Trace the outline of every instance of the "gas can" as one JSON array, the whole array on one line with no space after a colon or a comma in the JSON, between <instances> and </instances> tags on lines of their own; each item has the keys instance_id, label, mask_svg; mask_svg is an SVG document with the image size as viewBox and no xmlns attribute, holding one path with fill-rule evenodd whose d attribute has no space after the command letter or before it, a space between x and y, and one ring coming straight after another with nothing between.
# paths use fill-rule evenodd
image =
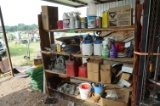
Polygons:
<instances>
[{"instance_id":1,"label":"gas can","mask_svg":"<svg viewBox=\"0 0 160 106\"><path fill-rule=\"evenodd\" d=\"M102 14L102 28L106 28L109 27L109 20L108 15L108 11L104 11Z\"/></svg>"},{"instance_id":2,"label":"gas can","mask_svg":"<svg viewBox=\"0 0 160 106\"><path fill-rule=\"evenodd\" d=\"M70 76L76 77L78 73L77 66L75 62L75 61L69 59L69 60L66 61L66 73L69 77Z\"/></svg>"},{"instance_id":3,"label":"gas can","mask_svg":"<svg viewBox=\"0 0 160 106\"><path fill-rule=\"evenodd\" d=\"M86 64L81 64L83 65L79 66L78 72L78 76L87 78L87 69Z\"/></svg>"},{"instance_id":4,"label":"gas can","mask_svg":"<svg viewBox=\"0 0 160 106\"><path fill-rule=\"evenodd\" d=\"M96 28L101 28L102 26L102 17L98 16L96 18Z\"/></svg>"}]
</instances>

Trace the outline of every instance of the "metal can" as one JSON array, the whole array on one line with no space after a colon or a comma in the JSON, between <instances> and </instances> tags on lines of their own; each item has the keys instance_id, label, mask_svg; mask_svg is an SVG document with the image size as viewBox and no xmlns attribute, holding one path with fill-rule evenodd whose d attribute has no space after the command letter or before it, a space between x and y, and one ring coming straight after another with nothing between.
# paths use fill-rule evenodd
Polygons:
<instances>
[{"instance_id":1,"label":"metal can","mask_svg":"<svg viewBox=\"0 0 160 106\"><path fill-rule=\"evenodd\" d=\"M102 26L102 17L98 16L96 18L96 28L101 28Z\"/></svg>"},{"instance_id":2,"label":"metal can","mask_svg":"<svg viewBox=\"0 0 160 106\"><path fill-rule=\"evenodd\" d=\"M104 11L102 14L102 28L106 28L109 27L109 20L108 15L108 11Z\"/></svg>"},{"instance_id":3,"label":"metal can","mask_svg":"<svg viewBox=\"0 0 160 106\"><path fill-rule=\"evenodd\" d=\"M81 28L87 28L87 18L86 17L82 17L81 20Z\"/></svg>"}]
</instances>

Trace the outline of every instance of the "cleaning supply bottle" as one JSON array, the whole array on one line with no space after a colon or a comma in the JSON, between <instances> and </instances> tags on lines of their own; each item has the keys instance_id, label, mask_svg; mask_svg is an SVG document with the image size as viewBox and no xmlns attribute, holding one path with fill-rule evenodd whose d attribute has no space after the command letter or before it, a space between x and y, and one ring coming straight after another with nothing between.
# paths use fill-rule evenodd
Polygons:
<instances>
[{"instance_id":1,"label":"cleaning supply bottle","mask_svg":"<svg viewBox=\"0 0 160 106\"><path fill-rule=\"evenodd\" d=\"M102 56L105 58L109 58L110 51L109 50L108 43L108 39L105 39L103 42L102 52Z\"/></svg>"},{"instance_id":2,"label":"cleaning supply bottle","mask_svg":"<svg viewBox=\"0 0 160 106\"><path fill-rule=\"evenodd\" d=\"M73 15L74 13L72 11L70 14L69 12L70 18L70 29L74 29L75 27L75 19Z\"/></svg>"},{"instance_id":3,"label":"cleaning supply bottle","mask_svg":"<svg viewBox=\"0 0 160 106\"><path fill-rule=\"evenodd\" d=\"M87 12L87 16L97 16L97 9L95 4L93 0L90 0L89 4L88 2Z\"/></svg>"},{"instance_id":4,"label":"cleaning supply bottle","mask_svg":"<svg viewBox=\"0 0 160 106\"><path fill-rule=\"evenodd\" d=\"M116 58L117 56L117 52L114 44L113 42L110 50L110 58Z\"/></svg>"},{"instance_id":5,"label":"cleaning supply bottle","mask_svg":"<svg viewBox=\"0 0 160 106\"><path fill-rule=\"evenodd\" d=\"M69 29L70 27L69 28L70 23L70 19L68 13L64 13L63 16L63 29Z\"/></svg>"}]
</instances>

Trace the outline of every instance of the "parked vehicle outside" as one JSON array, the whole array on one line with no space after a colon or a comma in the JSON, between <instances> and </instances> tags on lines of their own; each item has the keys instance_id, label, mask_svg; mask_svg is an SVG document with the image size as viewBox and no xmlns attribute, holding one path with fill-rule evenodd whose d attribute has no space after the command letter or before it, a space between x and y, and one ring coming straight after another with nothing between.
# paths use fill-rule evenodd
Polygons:
<instances>
[{"instance_id":1,"label":"parked vehicle outside","mask_svg":"<svg viewBox=\"0 0 160 106\"><path fill-rule=\"evenodd\" d=\"M6 46L4 41L2 40L0 40L0 55L2 55L6 54Z\"/></svg>"}]
</instances>

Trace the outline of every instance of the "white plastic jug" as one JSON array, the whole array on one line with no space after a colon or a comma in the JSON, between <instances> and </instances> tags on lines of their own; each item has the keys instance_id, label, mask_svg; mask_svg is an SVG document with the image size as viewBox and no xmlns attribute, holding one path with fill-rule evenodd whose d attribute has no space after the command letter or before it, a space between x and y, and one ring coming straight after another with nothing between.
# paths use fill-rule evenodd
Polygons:
<instances>
[{"instance_id":1,"label":"white plastic jug","mask_svg":"<svg viewBox=\"0 0 160 106\"><path fill-rule=\"evenodd\" d=\"M96 40L94 43L94 55L96 55L101 56L102 54L102 40Z\"/></svg>"},{"instance_id":2,"label":"white plastic jug","mask_svg":"<svg viewBox=\"0 0 160 106\"><path fill-rule=\"evenodd\" d=\"M93 54L93 50L92 41L90 40L84 40L82 43L82 55L89 55L89 56Z\"/></svg>"},{"instance_id":3,"label":"white plastic jug","mask_svg":"<svg viewBox=\"0 0 160 106\"><path fill-rule=\"evenodd\" d=\"M92 0L88 3L87 12L87 16L97 16L97 9L95 4L93 0Z\"/></svg>"},{"instance_id":4,"label":"white plastic jug","mask_svg":"<svg viewBox=\"0 0 160 106\"><path fill-rule=\"evenodd\" d=\"M70 27L70 19L68 13L64 13L63 16L63 29L69 29Z\"/></svg>"}]
</instances>

